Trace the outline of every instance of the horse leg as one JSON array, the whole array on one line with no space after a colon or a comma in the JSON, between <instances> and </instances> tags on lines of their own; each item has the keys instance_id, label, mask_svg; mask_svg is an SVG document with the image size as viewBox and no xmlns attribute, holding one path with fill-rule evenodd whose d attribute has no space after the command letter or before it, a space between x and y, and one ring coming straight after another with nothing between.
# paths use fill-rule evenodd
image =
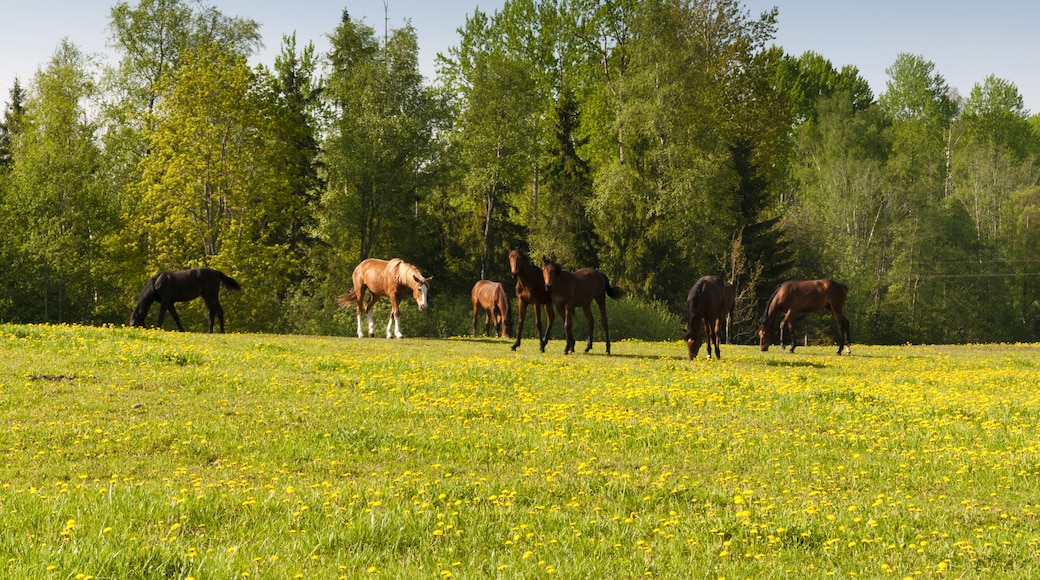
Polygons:
<instances>
[{"instance_id":1,"label":"horse leg","mask_svg":"<svg viewBox=\"0 0 1040 580\"><path fill-rule=\"evenodd\" d=\"M555 316L553 309L554 303L550 302L543 305L547 321L544 332L544 336L541 349L541 352L544 352L544 349L550 339L551 333L551 329L553 328ZM556 307L561 316L565 316L565 308Z\"/></svg>"},{"instance_id":2,"label":"horse leg","mask_svg":"<svg viewBox=\"0 0 1040 580\"><path fill-rule=\"evenodd\" d=\"M586 350L585 348L585 353L587 353L592 349L593 341L594 322L592 317L591 306L586 304L583 308L587 325L588 336Z\"/></svg>"},{"instance_id":3,"label":"horse leg","mask_svg":"<svg viewBox=\"0 0 1040 580\"><path fill-rule=\"evenodd\" d=\"M721 360L720 343L720 339L719 334L721 322L719 318L716 318L712 326L710 338L712 343L714 346L714 350L715 360Z\"/></svg>"},{"instance_id":4,"label":"horse leg","mask_svg":"<svg viewBox=\"0 0 1040 580\"><path fill-rule=\"evenodd\" d=\"M472 328L471 333L474 338L476 337L476 323L478 314L479 306L478 302L474 300L472 304L473 311L472 314Z\"/></svg>"},{"instance_id":5,"label":"horse leg","mask_svg":"<svg viewBox=\"0 0 1040 580\"><path fill-rule=\"evenodd\" d=\"M851 354L851 342L849 334L849 320L841 313L832 309L831 311L837 325L839 334L839 342L837 354L840 356L844 350L846 354Z\"/></svg>"},{"instance_id":6,"label":"horse leg","mask_svg":"<svg viewBox=\"0 0 1040 580\"><path fill-rule=\"evenodd\" d=\"M393 325L394 330L393 337L399 339L404 338L400 331L399 324L399 307L396 295L391 295L391 316L387 328L387 338L391 338L391 325Z\"/></svg>"},{"instance_id":7,"label":"horse leg","mask_svg":"<svg viewBox=\"0 0 1040 580\"><path fill-rule=\"evenodd\" d=\"M358 338L364 338L365 335L363 331L362 320L362 314L368 311L365 309L367 308L363 301L364 295L364 291L362 287L355 291L357 291L355 304L356 306L357 332ZM370 326L371 324L371 317L370 319Z\"/></svg>"},{"instance_id":8,"label":"horse leg","mask_svg":"<svg viewBox=\"0 0 1040 580\"><path fill-rule=\"evenodd\" d=\"M374 318L372 312L373 306L377 299L377 295L371 294L370 295L364 306L364 310L367 317L368 327L368 337L374 337Z\"/></svg>"},{"instance_id":9,"label":"horse leg","mask_svg":"<svg viewBox=\"0 0 1040 580\"><path fill-rule=\"evenodd\" d=\"M780 331L781 350L785 349L783 341L784 333L784 329L786 329L790 339L790 352L793 354L796 346L796 338L793 331L793 322L794 316L793 311L789 311L781 322Z\"/></svg>"},{"instance_id":10,"label":"horse leg","mask_svg":"<svg viewBox=\"0 0 1040 580\"><path fill-rule=\"evenodd\" d=\"M606 313L605 298L598 300L601 319L601 325L604 331L605 337L606 354L610 356L610 343L608 321ZM591 323L590 325L590 337L591 335Z\"/></svg>"},{"instance_id":11,"label":"horse leg","mask_svg":"<svg viewBox=\"0 0 1040 580\"><path fill-rule=\"evenodd\" d=\"M527 304L523 299L518 299L519 320L516 338L514 343L511 347L511 350L516 350L520 345L523 332L523 325L526 313ZM540 317L537 321L540 327ZM537 304L536 306L536 314L537 312Z\"/></svg>"},{"instance_id":12,"label":"horse leg","mask_svg":"<svg viewBox=\"0 0 1040 580\"><path fill-rule=\"evenodd\" d=\"M168 310L174 321L179 331L184 332L184 328L180 320L174 304L171 303L168 308Z\"/></svg>"},{"instance_id":13,"label":"horse leg","mask_svg":"<svg viewBox=\"0 0 1040 580\"><path fill-rule=\"evenodd\" d=\"M573 305L569 304L565 307L564 313L565 345L564 355L569 354L574 352L575 341L573 335L572 328L574 313L574 309Z\"/></svg>"}]
</instances>

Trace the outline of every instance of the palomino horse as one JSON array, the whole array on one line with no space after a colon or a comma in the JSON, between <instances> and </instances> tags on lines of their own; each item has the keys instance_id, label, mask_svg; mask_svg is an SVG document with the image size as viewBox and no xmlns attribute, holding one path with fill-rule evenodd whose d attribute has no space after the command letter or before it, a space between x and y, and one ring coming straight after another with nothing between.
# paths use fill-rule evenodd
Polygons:
<instances>
[{"instance_id":1,"label":"palomino horse","mask_svg":"<svg viewBox=\"0 0 1040 580\"><path fill-rule=\"evenodd\" d=\"M516 340L510 349L515 350L520 346L524 322L528 305L533 303L536 325L539 338L540 349L544 353L544 337L548 337L554 322L554 313L552 309L552 297L545 287L540 270L529 259L522 249L514 247L508 255L511 273L516 281L515 289L518 305L518 326L516 330ZM543 334L541 318L541 311L544 307L547 320L547 325Z\"/></svg>"},{"instance_id":2,"label":"palomino horse","mask_svg":"<svg viewBox=\"0 0 1040 580\"><path fill-rule=\"evenodd\" d=\"M472 334L476 337L476 325L478 313L482 308L485 312L485 334L489 333L492 321L501 338L509 338L512 331L512 322L508 299L501 283L485 280L480 280L475 283L471 292L471 300L473 309L472 320Z\"/></svg>"},{"instance_id":3,"label":"palomino horse","mask_svg":"<svg viewBox=\"0 0 1040 580\"><path fill-rule=\"evenodd\" d=\"M224 333L224 312L219 300L219 291L222 285L226 290L242 290L238 282L217 270L203 267L171 272L162 272L149 279L138 299L129 319L129 325L136 327L143 326L149 309L153 302L159 301L160 305L157 327L162 328L166 313L170 313L180 331L184 330L173 303L189 301L202 296L208 312L208 332L212 333L215 319L219 319L220 332Z\"/></svg>"},{"instance_id":4,"label":"palomino horse","mask_svg":"<svg viewBox=\"0 0 1040 580\"><path fill-rule=\"evenodd\" d=\"M575 351L575 340L572 333L572 324L576 306L582 308L587 321L588 337L586 353L591 350L593 339L593 321L590 305L594 299L599 307L601 322L605 336L606 353L610 355L610 343L605 304L606 295L618 300L622 292L611 286L605 274L593 268L585 268L572 272L563 269L551 258L543 258L542 267L542 275L545 288L551 294L553 302L563 314L566 342L564 355ZM548 341L548 332L542 339L541 347L543 351Z\"/></svg>"},{"instance_id":5,"label":"palomino horse","mask_svg":"<svg viewBox=\"0 0 1040 580\"><path fill-rule=\"evenodd\" d=\"M763 352L767 350L773 339L772 329L777 313L785 313L780 325L780 347L784 349L784 332L785 326L791 339L791 352L794 352L795 344L793 329L793 320L798 314L817 312L825 309L832 314L838 326L839 336L838 356L844 351L850 355L851 347L849 320L842 314L847 300L848 290L844 284L831 279L818 280L789 280L784 282L775 290L765 310L759 330L760 347Z\"/></svg>"},{"instance_id":6,"label":"palomino horse","mask_svg":"<svg viewBox=\"0 0 1040 580\"><path fill-rule=\"evenodd\" d=\"M368 337L374 336L374 322L371 308L380 296L388 296L391 302L391 312L386 331L386 337L403 338L399 326L399 299L406 292L411 291L420 311L424 311L428 305L428 286L433 277L424 277L418 268L397 258L388 261L374 258L369 258L361 262L353 271L353 288L338 298L339 307L346 308L351 303L356 303L357 321L357 334L359 338L365 337L362 327L362 312L366 313L368 320ZM365 302L366 288L370 295Z\"/></svg>"},{"instance_id":7,"label":"palomino horse","mask_svg":"<svg viewBox=\"0 0 1040 580\"><path fill-rule=\"evenodd\" d=\"M708 357L712 359L712 349L714 345L714 359L721 359L719 336L722 322L732 309L723 280L717 276L711 275L700 278L689 291L687 301L687 326L684 339L688 347L688 355L690 360L696 359L701 346L700 327L703 323L708 343Z\"/></svg>"}]
</instances>

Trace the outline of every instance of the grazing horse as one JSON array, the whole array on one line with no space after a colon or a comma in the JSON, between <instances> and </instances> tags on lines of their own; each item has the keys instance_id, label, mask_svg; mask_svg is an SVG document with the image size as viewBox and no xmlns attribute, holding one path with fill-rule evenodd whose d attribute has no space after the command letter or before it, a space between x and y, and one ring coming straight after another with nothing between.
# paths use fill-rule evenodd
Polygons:
<instances>
[{"instance_id":1,"label":"grazing horse","mask_svg":"<svg viewBox=\"0 0 1040 580\"><path fill-rule=\"evenodd\" d=\"M688 347L689 360L694 360L697 356L702 343L699 330L702 323L708 340L708 357L712 359L712 349L714 345L714 359L720 359L719 335L722 321L731 311L732 301L728 301L726 286L722 279L717 276L711 275L700 278L689 291L687 301L687 326L684 339Z\"/></svg>"},{"instance_id":2,"label":"grazing horse","mask_svg":"<svg viewBox=\"0 0 1040 580\"><path fill-rule=\"evenodd\" d=\"M549 292L558 309L563 313L566 342L564 354L574 353L575 341L572 332L572 324L576 306L582 308L587 321L588 339L585 353L589 352L592 347L594 327L590 305L594 299L599 307L601 322L605 336L606 353L610 355L610 342L605 303L606 296L616 299L620 298L621 291L611 286L606 275L593 268L585 268L572 272L565 270L551 258L543 258L542 273L545 290ZM541 347L543 351L548 341L548 332L542 339Z\"/></svg>"},{"instance_id":3,"label":"grazing horse","mask_svg":"<svg viewBox=\"0 0 1040 580\"><path fill-rule=\"evenodd\" d=\"M819 280L789 280L784 282L775 290L766 307L759 330L760 349L765 353L773 339L772 327L778 313L785 313L780 325L780 347L784 349L784 329L786 328L791 338L791 352L794 352L795 345L793 329L793 320L798 314L816 312L826 309L835 319L839 333L838 356L844 351L850 355L851 347L849 320L842 314L847 300L848 290L844 284L831 279Z\"/></svg>"},{"instance_id":4,"label":"grazing horse","mask_svg":"<svg viewBox=\"0 0 1040 580\"><path fill-rule=\"evenodd\" d=\"M476 337L476 323L479 310L483 309L485 313L485 334L489 333L492 321L501 338L509 338L512 331L512 322L508 299L501 283L485 280L480 280L475 283L471 292L471 300L473 309L472 320L472 334Z\"/></svg>"},{"instance_id":5,"label":"grazing horse","mask_svg":"<svg viewBox=\"0 0 1040 580\"><path fill-rule=\"evenodd\" d=\"M369 258L361 262L352 272L353 288L339 297L337 301L340 307L347 308L349 304L356 303L358 337L363 339L362 318L363 311L367 315L368 323L368 337L374 336L374 320L372 314L373 304L382 296L388 296L391 302L391 313L386 330L386 337L403 338L399 326L399 298L410 290L420 311L425 311L428 305L428 286L433 277L424 277L418 268L398 258L387 260ZM366 302L365 297L366 288L370 294Z\"/></svg>"},{"instance_id":6,"label":"grazing horse","mask_svg":"<svg viewBox=\"0 0 1040 580\"><path fill-rule=\"evenodd\" d=\"M554 322L553 302L550 294L545 288L541 273L538 267L531 263L524 251L515 246L510 252L508 256L511 274L516 280L515 291L517 296L518 310L518 326L516 330L516 340L510 349L515 350L520 346L528 304L533 304L540 349L544 353L544 346L543 337L548 337ZM545 310L547 325L543 333L541 318L541 309Z\"/></svg>"},{"instance_id":7,"label":"grazing horse","mask_svg":"<svg viewBox=\"0 0 1040 580\"><path fill-rule=\"evenodd\" d=\"M171 272L162 272L149 279L139 297L129 319L130 326L138 327L143 326L149 309L153 302L159 301L160 305L157 327L162 328L166 313L170 313L180 331L185 331L173 303L189 301L202 296L209 315L208 332L212 333L215 319L219 319L220 332L224 333L224 312L219 300L219 291L222 285L227 291L242 290L238 282L215 269L203 267Z\"/></svg>"}]
</instances>

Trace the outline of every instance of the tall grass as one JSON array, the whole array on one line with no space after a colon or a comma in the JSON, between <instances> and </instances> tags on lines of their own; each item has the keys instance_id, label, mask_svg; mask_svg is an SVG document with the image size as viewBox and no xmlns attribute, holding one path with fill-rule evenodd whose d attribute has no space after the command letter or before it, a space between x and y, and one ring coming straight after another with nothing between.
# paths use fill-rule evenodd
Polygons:
<instances>
[{"instance_id":1,"label":"tall grass","mask_svg":"<svg viewBox=\"0 0 1040 580\"><path fill-rule=\"evenodd\" d=\"M401 340L255 335L208 335L108 328L0 326L0 520L0 568L8 578L222 578L749 577L1030 577L1040 572L1040 461L1036 452L1040 429L1040 349L1035 345L932 347L854 347L854 356L840 359L827 347L802 347L796 355L724 345L722 361L688 360L680 342L618 341L613 356L542 353L527 343L515 353L500 339Z\"/></svg>"}]
</instances>

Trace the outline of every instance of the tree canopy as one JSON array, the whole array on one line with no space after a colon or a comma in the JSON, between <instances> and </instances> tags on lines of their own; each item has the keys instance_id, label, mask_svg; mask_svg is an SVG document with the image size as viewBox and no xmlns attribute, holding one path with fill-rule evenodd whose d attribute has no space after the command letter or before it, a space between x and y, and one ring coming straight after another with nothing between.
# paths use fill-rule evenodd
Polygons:
<instances>
[{"instance_id":1,"label":"tree canopy","mask_svg":"<svg viewBox=\"0 0 1040 580\"><path fill-rule=\"evenodd\" d=\"M494 15L474 10L450 50L439 56L437 78L425 80L419 70L416 30L409 24L380 35L344 10L324 55L288 31L275 63L247 64L259 43L258 23L187 0L117 2L108 16L117 61L101 68L67 39L34 78L11 86L0 120L0 221L9 233L0 240L0 319L21 322L121 323L142 282L159 270L208 265L227 271L251 290L249 304L238 309L238 330L340 332L333 298L347 287L353 266L366 257L400 257L438 275L437 293L464 298L477 278L507 280L507 249L523 245L531 256L554 255L566 268L598 267L632 298L681 311L688 287L703 274L719 274L738 287L737 339L751 339L764 299L785 278L835 277L850 286L849 315L858 342L1036 340L1040 335L1040 120L1026 111L1016 85L991 74L960 98L926 56L903 53L890 65L885 89L875 96L854 65L836 69L822 53L788 54L776 44L777 10L753 16L738 0L510 0Z\"/></svg>"}]
</instances>

